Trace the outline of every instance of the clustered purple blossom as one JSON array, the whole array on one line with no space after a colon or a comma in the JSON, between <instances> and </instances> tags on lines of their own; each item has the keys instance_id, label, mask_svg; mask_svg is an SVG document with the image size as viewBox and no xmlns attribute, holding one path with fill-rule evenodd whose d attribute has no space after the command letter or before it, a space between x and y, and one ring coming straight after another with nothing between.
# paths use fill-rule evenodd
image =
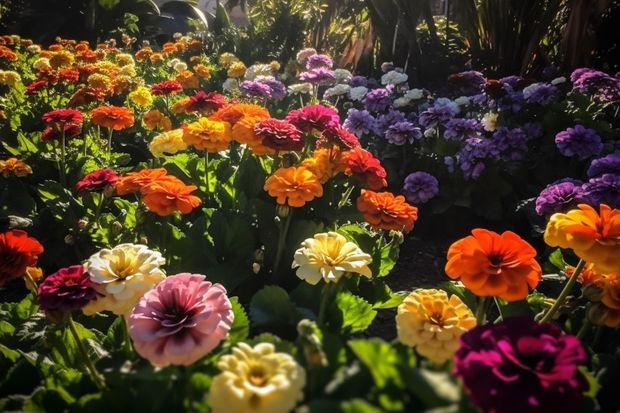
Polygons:
<instances>
[{"instance_id":1,"label":"clustered purple blossom","mask_svg":"<svg viewBox=\"0 0 620 413\"><path fill-rule=\"evenodd\" d=\"M578 124L573 127L560 132L555 137L555 142L561 154L567 157L576 157L583 160L599 154L603 150L603 145L600 137L594 129L587 128L582 125Z\"/></svg>"},{"instance_id":2,"label":"clustered purple blossom","mask_svg":"<svg viewBox=\"0 0 620 413\"><path fill-rule=\"evenodd\" d=\"M343 125L344 127L353 133L359 138L365 134L369 134L373 129L375 118L370 114L368 110L360 110L353 108L348 110L346 119L344 120Z\"/></svg>"},{"instance_id":3,"label":"clustered purple blossom","mask_svg":"<svg viewBox=\"0 0 620 413\"><path fill-rule=\"evenodd\" d=\"M363 100L366 109L370 112L382 112L392 105L392 99L389 92L387 88L376 88L368 91Z\"/></svg>"},{"instance_id":4,"label":"clustered purple blossom","mask_svg":"<svg viewBox=\"0 0 620 413\"><path fill-rule=\"evenodd\" d=\"M597 206L601 204L606 204L612 208L620 208L620 174L604 173L602 175L592 178L582 186L584 196L588 199L590 204Z\"/></svg>"},{"instance_id":5,"label":"clustered purple blossom","mask_svg":"<svg viewBox=\"0 0 620 413\"><path fill-rule=\"evenodd\" d=\"M408 202L415 204L425 203L439 194L439 182L434 176L426 172L418 171L409 174L404 180L403 193Z\"/></svg>"},{"instance_id":6,"label":"clustered purple blossom","mask_svg":"<svg viewBox=\"0 0 620 413\"><path fill-rule=\"evenodd\" d=\"M240 90L243 95L249 97L266 98L270 98L271 89L268 85L262 82L255 80L243 80L239 85Z\"/></svg>"},{"instance_id":7,"label":"clustered purple blossom","mask_svg":"<svg viewBox=\"0 0 620 413\"><path fill-rule=\"evenodd\" d=\"M543 105L546 105L550 103L557 97L559 93L559 89L555 86L551 84L545 83L536 83L531 85L530 85L523 89L523 97L526 103L531 103Z\"/></svg>"},{"instance_id":8,"label":"clustered purple blossom","mask_svg":"<svg viewBox=\"0 0 620 413\"><path fill-rule=\"evenodd\" d=\"M325 67L319 67L303 72L299 76L299 81L307 82L318 85L326 85L333 84L336 79L334 72L330 69Z\"/></svg>"},{"instance_id":9,"label":"clustered purple blossom","mask_svg":"<svg viewBox=\"0 0 620 413\"><path fill-rule=\"evenodd\" d=\"M402 122L406 120L404 113L397 110L390 109L384 114L379 115L375 120L372 127L372 131L378 136L384 136L388 128L395 123Z\"/></svg>"},{"instance_id":10,"label":"clustered purple blossom","mask_svg":"<svg viewBox=\"0 0 620 413\"><path fill-rule=\"evenodd\" d=\"M309 55L306 61L306 69L310 70L318 68L326 68L331 69L333 66L333 62L329 55L322 54Z\"/></svg>"},{"instance_id":11,"label":"clustered purple blossom","mask_svg":"<svg viewBox=\"0 0 620 413\"><path fill-rule=\"evenodd\" d=\"M620 174L620 152L616 152L607 155L603 157L592 160L588 169L587 174L588 178L592 178L600 176L604 174L609 173Z\"/></svg>"},{"instance_id":12,"label":"clustered purple blossom","mask_svg":"<svg viewBox=\"0 0 620 413\"><path fill-rule=\"evenodd\" d=\"M561 180L553 182L543 189L535 201L535 210L538 215L550 215L559 212L565 212L576 207L580 203L587 203L584 194L582 187L583 182L570 178L566 178Z\"/></svg>"},{"instance_id":13,"label":"clustered purple blossom","mask_svg":"<svg viewBox=\"0 0 620 413\"><path fill-rule=\"evenodd\" d=\"M573 90L583 94L587 94L592 95L605 102L611 101L620 98L620 79L611 76L603 72L588 68L578 68L573 71L570 77L570 79L573 84Z\"/></svg>"},{"instance_id":14,"label":"clustered purple blossom","mask_svg":"<svg viewBox=\"0 0 620 413\"><path fill-rule=\"evenodd\" d=\"M455 113L451 106L433 106L420 113L419 118L419 122L422 127L427 128L435 128L446 123L446 122L454 117Z\"/></svg>"},{"instance_id":15,"label":"clustered purple blossom","mask_svg":"<svg viewBox=\"0 0 620 413\"><path fill-rule=\"evenodd\" d=\"M422 133L420 128L416 126L412 123L408 121L401 121L393 124L389 126L385 132L385 136L388 141L392 144L399 146L401 146L407 143L412 143L422 137Z\"/></svg>"},{"instance_id":16,"label":"clustered purple blossom","mask_svg":"<svg viewBox=\"0 0 620 413\"><path fill-rule=\"evenodd\" d=\"M469 137L475 136L482 131L482 126L479 120L472 118L452 118L446 122L445 127L446 128L443 137L447 140L463 140Z\"/></svg>"},{"instance_id":17,"label":"clustered purple blossom","mask_svg":"<svg viewBox=\"0 0 620 413\"><path fill-rule=\"evenodd\" d=\"M490 140L479 137L471 137L465 140L465 144L458 153L457 156L458 164L466 179L478 179L486 167L485 160L495 161L499 160L499 155L494 143Z\"/></svg>"},{"instance_id":18,"label":"clustered purple blossom","mask_svg":"<svg viewBox=\"0 0 620 413\"><path fill-rule=\"evenodd\" d=\"M523 159L528 150L527 142L528 138L525 132L520 128L509 129L506 127L500 127L493 133L492 138L497 156L507 161L518 161Z\"/></svg>"}]
</instances>

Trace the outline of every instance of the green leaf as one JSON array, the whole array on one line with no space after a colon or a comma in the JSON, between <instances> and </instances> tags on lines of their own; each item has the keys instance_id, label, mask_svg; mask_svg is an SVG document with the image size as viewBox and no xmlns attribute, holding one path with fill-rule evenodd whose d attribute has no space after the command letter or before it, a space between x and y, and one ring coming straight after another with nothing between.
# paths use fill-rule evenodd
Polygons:
<instances>
[{"instance_id":1,"label":"green leaf","mask_svg":"<svg viewBox=\"0 0 620 413\"><path fill-rule=\"evenodd\" d=\"M560 271L564 271L567 265L563 257L562 250L558 248L559 249L556 249L550 254L548 258L550 263L560 270Z\"/></svg>"},{"instance_id":2,"label":"green leaf","mask_svg":"<svg viewBox=\"0 0 620 413\"><path fill-rule=\"evenodd\" d=\"M335 303L336 308L340 313L341 321L340 326L340 330L346 334L351 334L364 331L368 328L374 319L377 313L367 301L347 291L342 291L336 296Z\"/></svg>"},{"instance_id":3,"label":"green leaf","mask_svg":"<svg viewBox=\"0 0 620 413\"><path fill-rule=\"evenodd\" d=\"M434 371L423 368L411 368L401 369L403 378L407 389L417 396L428 407L437 407L449 405L458 401L460 397L460 391L458 385L453 377L448 372L442 371Z\"/></svg>"},{"instance_id":4,"label":"green leaf","mask_svg":"<svg viewBox=\"0 0 620 413\"><path fill-rule=\"evenodd\" d=\"M379 338L373 338L366 340L361 339L349 341L348 345L356 355L369 370L377 387L382 390L390 381L402 388L403 384L398 368L399 358L397 353L390 343L388 343Z\"/></svg>"},{"instance_id":5,"label":"green leaf","mask_svg":"<svg viewBox=\"0 0 620 413\"><path fill-rule=\"evenodd\" d=\"M236 343L240 341L246 340L249 335L249 319L243 307L239 302L238 297L231 297L230 300L232 305L232 309L234 314L234 320L232 324L231 328L228 334L228 338L232 344Z\"/></svg>"},{"instance_id":6,"label":"green leaf","mask_svg":"<svg viewBox=\"0 0 620 413\"><path fill-rule=\"evenodd\" d=\"M359 399L353 399L355 400L346 401L341 403L341 411L344 413L382 413L382 410L374 406L363 400Z\"/></svg>"},{"instance_id":7,"label":"green leaf","mask_svg":"<svg viewBox=\"0 0 620 413\"><path fill-rule=\"evenodd\" d=\"M250 317L253 325L262 327L271 326L279 326L294 325L302 318L295 305L290 299L287 292L281 286L271 286L267 286L257 292L251 299L249 311Z\"/></svg>"},{"instance_id":8,"label":"green leaf","mask_svg":"<svg viewBox=\"0 0 620 413\"><path fill-rule=\"evenodd\" d=\"M98 0L98 4L103 8L109 10L110 10L117 6L120 2L120 0Z\"/></svg>"}]
</instances>

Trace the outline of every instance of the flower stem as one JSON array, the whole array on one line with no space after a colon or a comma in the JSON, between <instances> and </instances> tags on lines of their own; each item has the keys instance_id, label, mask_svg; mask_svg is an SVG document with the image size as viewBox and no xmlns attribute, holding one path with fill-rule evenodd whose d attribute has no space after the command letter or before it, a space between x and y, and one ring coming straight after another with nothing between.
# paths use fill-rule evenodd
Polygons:
<instances>
[{"instance_id":1,"label":"flower stem","mask_svg":"<svg viewBox=\"0 0 620 413\"><path fill-rule=\"evenodd\" d=\"M583 340L586 335L590 330L592 326L591 322L586 318L583 323L576 335L579 339L583 341Z\"/></svg>"},{"instance_id":2,"label":"flower stem","mask_svg":"<svg viewBox=\"0 0 620 413\"><path fill-rule=\"evenodd\" d=\"M275 259L273 269L273 273L277 280L277 275L279 272L279 267L281 260L287 235L290 225L293 213L293 208L289 209L289 210L285 220L284 226L279 228L280 230Z\"/></svg>"},{"instance_id":3,"label":"flower stem","mask_svg":"<svg viewBox=\"0 0 620 413\"><path fill-rule=\"evenodd\" d=\"M342 197L338 204L337 209L341 209L342 207L346 205L355 186L353 185L349 185L349 187L347 188L342 196Z\"/></svg>"},{"instance_id":4,"label":"flower stem","mask_svg":"<svg viewBox=\"0 0 620 413\"><path fill-rule=\"evenodd\" d=\"M112 139L113 129L108 127L107 151L108 161L108 166L111 166L112 160L112 148L111 150L112 143Z\"/></svg>"},{"instance_id":5,"label":"flower stem","mask_svg":"<svg viewBox=\"0 0 620 413\"><path fill-rule=\"evenodd\" d=\"M208 167L209 161L208 151L206 149L204 152L204 176L207 204L210 204L211 199L211 195L209 183L209 171Z\"/></svg>"},{"instance_id":6,"label":"flower stem","mask_svg":"<svg viewBox=\"0 0 620 413\"><path fill-rule=\"evenodd\" d=\"M65 132L63 124L63 129L61 135L61 143L60 147L61 151L61 156L59 168L60 178L61 184L65 187L67 186L66 175L66 139Z\"/></svg>"},{"instance_id":7,"label":"flower stem","mask_svg":"<svg viewBox=\"0 0 620 413\"><path fill-rule=\"evenodd\" d=\"M328 305L333 299L338 289L339 284L336 281L331 283L326 283L322 290L321 299L318 316L317 317L317 324L320 328L324 328L325 319Z\"/></svg>"},{"instance_id":8,"label":"flower stem","mask_svg":"<svg viewBox=\"0 0 620 413\"><path fill-rule=\"evenodd\" d=\"M486 322L486 313L490 302L489 297L485 296L481 296L479 300L475 315L476 317L476 321L477 325L481 326L482 325Z\"/></svg>"},{"instance_id":9,"label":"flower stem","mask_svg":"<svg viewBox=\"0 0 620 413\"><path fill-rule=\"evenodd\" d=\"M104 378L97 370L94 364L88 354L88 352L82 339L78 332L72 317L69 313L68 321L68 325L69 329L75 340L81 357L84 364L91 378L98 388L102 389L106 387Z\"/></svg>"},{"instance_id":10,"label":"flower stem","mask_svg":"<svg viewBox=\"0 0 620 413\"><path fill-rule=\"evenodd\" d=\"M129 328L127 320L127 318L123 317L122 316L123 330L123 335L124 341L123 339L124 348L126 355L129 358L133 356L134 352L131 340L129 333Z\"/></svg>"},{"instance_id":11,"label":"flower stem","mask_svg":"<svg viewBox=\"0 0 620 413\"><path fill-rule=\"evenodd\" d=\"M540 320L541 323L543 323L551 321L556 313L563 304L570 293L575 282L585 266L585 261L580 259L573 273L568 280L560 294L553 305L548 311Z\"/></svg>"}]
</instances>

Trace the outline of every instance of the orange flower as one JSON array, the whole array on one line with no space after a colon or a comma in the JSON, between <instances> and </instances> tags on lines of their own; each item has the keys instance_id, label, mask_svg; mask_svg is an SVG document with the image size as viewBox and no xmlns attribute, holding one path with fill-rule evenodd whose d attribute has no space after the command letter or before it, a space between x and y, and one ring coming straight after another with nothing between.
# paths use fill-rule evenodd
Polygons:
<instances>
[{"instance_id":1,"label":"orange flower","mask_svg":"<svg viewBox=\"0 0 620 413\"><path fill-rule=\"evenodd\" d=\"M100 106L92 110L90 113L93 124L117 130L122 130L131 127L134 123L134 116L132 111L125 107L119 107L109 105L111 106Z\"/></svg>"},{"instance_id":2,"label":"orange flower","mask_svg":"<svg viewBox=\"0 0 620 413\"><path fill-rule=\"evenodd\" d=\"M389 192L377 192L362 189L360 196L357 199L357 209L363 214L364 218L374 229L393 230L405 232L409 232L413 229L414 224L418 217L418 209L406 202L404 196L400 195L396 196Z\"/></svg>"},{"instance_id":3,"label":"orange flower","mask_svg":"<svg viewBox=\"0 0 620 413\"><path fill-rule=\"evenodd\" d=\"M145 113L142 119L144 126L147 130L153 130L168 131L172 129L172 124L170 119L157 109L152 109Z\"/></svg>"},{"instance_id":4,"label":"orange flower","mask_svg":"<svg viewBox=\"0 0 620 413\"><path fill-rule=\"evenodd\" d=\"M216 111L210 118L214 120L219 120L229 122L233 127L242 117L247 116L256 117L262 120L270 117L269 111L263 107L258 105L243 103L232 103L225 106Z\"/></svg>"},{"instance_id":5,"label":"orange flower","mask_svg":"<svg viewBox=\"0 0 620 413\"><path fill-rule=\"evenodd\" d=\"M6 178L12 175L19 177L23 177L29 174L33 174L32 168L24 162L14 157L12 157L5 160L0 160L0 175Z\"/></svg>"},{"instance_id":6,"label":"orange flower","mask_svg":"<svg viewBox=\"0 0 620 413\"><path fill-rule=\"evenodd\" d=\"M232 135L236 141L242 144L246 144L251 149L254 154L258 155L271 154L275 153L275 149L269 147L263 144L261 137L256 134L255 125L265 119L260 116L245 115L238 121L235 124L232 128Z\"/></svg>"},{"instance_id":7,"label":"orange flower","mask_svg":"<svg viewBox=\"0 0 620 413\"><path fill-rule=\"evenodd\" d=\"M197 89L199 86L199 79L194 73L189 70L185 70L176 75L175 80L182 85L183 89Z\"/></svg>"},{"instance_id":8,"label":"orange flower","mask_svg":"<svg viewBox=\"0 0 620 413\"><path fill-rule=\"evenodd\" d=\"M178 211L184 214L190 213L193 209L201 204L201 199L189 193L197 189L195 185L186 185L181 181L171 176L166 179L160 179L152 182L142 189L143 201L149 210L161 216L166 216Z\"/></svg>"},{"instance_id":9,"label":"orange flower","mask_svg":"<svg viewBox=\"0 0 620 413\"><path fill-rule=\"evenodd\" d=\"M583 269L577 278L578 282L582 284L583 287L587 286L591 284L602 276L599 272L595 271L591 263L585 265ZM568 265L564 268L564 273L567 277L571 277L574 272L575 267Z\"/></svg>"},{"instance_id":10,"label":"orange flower","mask_svg":"<svg viewBox=\"0 0 620 413\"><path fill-rule=\"evenodd\" d=\"M336 175L340 172L342 172L342 166L340 162L341 150L337 145L333 145L331 149L321 148L314 151L312 157L304 159L300 164L316 174L322 185L332 177Z\"/></svg>"},{"instance_id":11,"label":"orange flower","mask_svg":"<svg viewBox=\"0 0 620 413\"><path fill-rule=\"evenodd\" d=\"M385 170L378 160L369 152L358 146L348 151L342 153L342 163L345 175L350 176L359 181L368 188L375 191L387 186L386 178L387 174Z\"/></svg>"},{"instance_id":12,"label":"orange flower","mask_svg":"<svg viewBox=\"0 0 620 413\"><path fill-rule=\"evenodd\" d=\"M542 273L541 267L535 259L537 252L530 244L511 231L506 231L500 234L484 229L473 229L472 235L459 240L453 243L448 250L445 271L448 276L453 279L460 278L465 287L478 296L497 296L508 301L516 301L524 299L528 294L528 287L535 288L541 279Z\"/></svg>"},{"instance_id":13,"label":"orange flower","mask_svg":"<svg viewBox=\"0 0 620 413\"><path fill-rule=\"evenodd\" d=\"M122 175L115 184L116 193L121 196L134 192L140 191L152 182L162 180L167 174L167 170L163 168L159 168L155 169L145 169L135 172L130 172L123 176Z\"/></svg>"},{"instance_id":14,"label":"orange flower","mask_svg":"<svg viewBox=\"0 0 620 413\"><path fill-rule=\"evenodd\" d=\"M288 168L280 168L274 174L267 178L264 188L268 192L270 196L275 197L278 204L282 205L287 204L293 207L300 207L317 197L323 196L323 189L317 176L303 167L290 167Z\"/></svg>"},{"instance_id":15,"label":"orange flower","mask_svg":"<svg viewBox=\"0 0 620 413\"><path fill-rule=\"evenodd\" d=\"M572 249L578 257L592 264L595 269L604 273L620 271L620 210L611 208L607 205L601 204L599 208L600 214L591 206L584 204L580 204L577 209L570 210L566 213L556 213L551 216L544 233L544 240L548 245Z\"/></svg>"},{"instance_id":16,"label":"orange flower","mask_svg":"<svg viewBox=\"0 0 620 413\"><path fill-rule=\"evenodd\" d=\"M188 145L192 145L198 150L205 150L212 153L222 151L227 149L232 139L230 126L227 122L211 120L202 116L195 122L183 126L183 139Z\"/></svg>"}]
</instances>

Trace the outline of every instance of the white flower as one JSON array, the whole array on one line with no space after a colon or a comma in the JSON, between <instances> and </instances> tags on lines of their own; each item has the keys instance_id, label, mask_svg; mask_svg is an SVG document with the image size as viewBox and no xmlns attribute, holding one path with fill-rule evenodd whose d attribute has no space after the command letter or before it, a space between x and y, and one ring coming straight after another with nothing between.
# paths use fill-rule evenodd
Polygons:
<instances>
[{"instance_id":1,"label":"white flower","mask_svg":"<svg viewBox=\"0 0 620 413\"><path fill-rule=\"evenodd\" d=\"M313 238L309 238L301 243L302 247L295 252L292 268L297 268L296 275L310 284L315 285L322 279L327 283L336 282L347 272L354 272L370 278L372 274L368 265L372 260L370 255L364 252L354 243L349 241L341 234L333 232L315 234Z\"/></svg>"},{"instance_id":2,"label":"white flower","mask_svg":"<svg viewBox=\"0 0 620 413\"><path fill-rule=\"evenodd\" d=\"M338 84L334 86L325 90L323 97L325 99L326 99L333 96L340 96L348 93L350 89L351 89L349 85L345 84Z\"/></svg>"},{"instance_id":3,"label":"white flower","mask_svg":"<svg viewBox=\"0 0 620 413\"><path fill-rule=\"evenodd\" d=\"M563 76L555 78L551 81L552 86L553 85L556 85L564 83L567 81L567 78Z\"/></svg>"},{"instance_id":4,"label":"white flower","mask_svg":"<svg viewBox=\"0 0 620 413\"><path fill-rule=\"evenodd\" d=\"M187 70L188 67L186 63L181 61L180 61L174 65L173 68L177 73L180 73L186 70Z\"/></svg>"},{"instance_id":5,"label":"white flower","mask_svg":"<svg viewBox=\"0 0 620 413\"><path fill-rule=\"evenodd\" d=\"M244 79L249 80L254 80L258 76L273 76L272 66L268 64L264 64L260 63L261 64L255 64L246 69L245 76L244 74Z\"/></svg>"},{"instance_id":6,"label":"white flower","mask_svg":"<svg viewBox=\"0 0 620 413\"><path fill-rule=\"evenodd\" d=\"M343 83L348 83L351 81L352 77L352 73L348 70L340 68L338 68L334 70L334 77L335 75L336 82Z\"/></svg>"},{"instance_id":7,"label":"white flower","mask_svg":"<svg viewBox=\"0 0 620 413\"><path fill-rule=\"evenodd\" d=\"M364 97L368 91L368 88L364 86L356 86L358 87L354 87L350 88L349 92L349 96L351 100L357 101L361 101Z\"/></svg>"},{"instance_id":8,"label":"white flower","mask_svg":"<svg viewBox=\"0 0 620 413\"><path fill-rule=\"evenodd\" d=\"M167 66L173 68L176 64L181 63L181 60L178 58L173 58L167 62Z\"/></svg>"},{"instance_id":9,"label":"white flower","mask_svg":"<svg viewBox=\"0 0 620 413\"><path fill-rule=\"evenodd\" d=\"M233 93L233 94L238 92L239 90L239 84L237 80L233 78L228 78L222 83L222 88L224 92Z\"/></svg>"},{"instance_id":10,"label":"white flower","mask_svg":"<svg viewBox=\"0 0 620 413\"><path fill-rule=\"evenodd\" d=\"M466 106L470 104L470 98L466 96L460 96L453 101L460 106Z\"/></svg>"},{"instance_id":11,"label":"white flower","mask_svg":"<svg viewBox=\"0 0 620 413\"><path fill-rule=\"evenodd\" d=\"M28 52L35 54L39 53L41 52L41 48L39 45L33 44L27 47Z\"/></svg>"},{"instance_id":12,"label":"white flower","mask_svg":"<svg viewBox=\"0 0 620 413\"><path fill-rule=\"evenodd\" d=\"M312 93L313 89L313 85L309 82L305 82L303 83L292 84L288 86L288 92L291 94L296 94L300 93L303 94L307 94Z\"/></svg>"},{"instance_id":13,"label":"white flower","mask_svg":"<svg viewBox=\"0 0 620 413\"><path fill-rule=\"evenodd\" d=\"M397 108L401 108L407 106L410 102L411 100L404 97L400 97L393 100L393 106Z\"/></svg>"},{"instance_id":14,"label":"white flower","mask_svg":"<svg viewBox=\"0 0 620 413\"><path fill-rule=\"evenodd\" d=\"M481 122L485 131L492 132L496 130L497 127L498 113L488 112L483 117L481 121Z\"/></svg>"},{"instance_id":15,"label":"white flower","mask_svg":"<svg viewBox=\"0 0 620 413\"><path fill-rule=\"evenodd\" d=\"M38 58L33 64L33 68L39 71L44 71L53 69L52 68L50 62L48 58Z\"/></svg>"},{"instance_id":16,"label":"white flower","mask_svg":"<svg viewBox=\"0 0 620 413\"><path fill-rule=\"evenodd\" d=\"M424 93L423 89L414 88L407 91L403 97L410 100L416 100L420 99L424 97Z\"/></svg>"},{"instance_id":17,"label":"white flower","mask_svg":"<svg viewBox=\"0 0 620 413\"><path fill-rule=\"evenodd\" d=\"M527 86L522 90L523 96L526 100L530 98L535 91L541 87L542 83L538 82L539 83L534 83Z\"/></svg>"},{"instance_id":18,"label":"white flower","mask_svg":"<svg viewBox=\"0 0 620 413\"><path fill-rule=\"evenodd\" d=\"M402 73L395 70L392 70L381 76L381 82L383 85L392 84L396 85L399 84L406 82L408 79L408 75Z\"/></svg>"}]
</instances>

